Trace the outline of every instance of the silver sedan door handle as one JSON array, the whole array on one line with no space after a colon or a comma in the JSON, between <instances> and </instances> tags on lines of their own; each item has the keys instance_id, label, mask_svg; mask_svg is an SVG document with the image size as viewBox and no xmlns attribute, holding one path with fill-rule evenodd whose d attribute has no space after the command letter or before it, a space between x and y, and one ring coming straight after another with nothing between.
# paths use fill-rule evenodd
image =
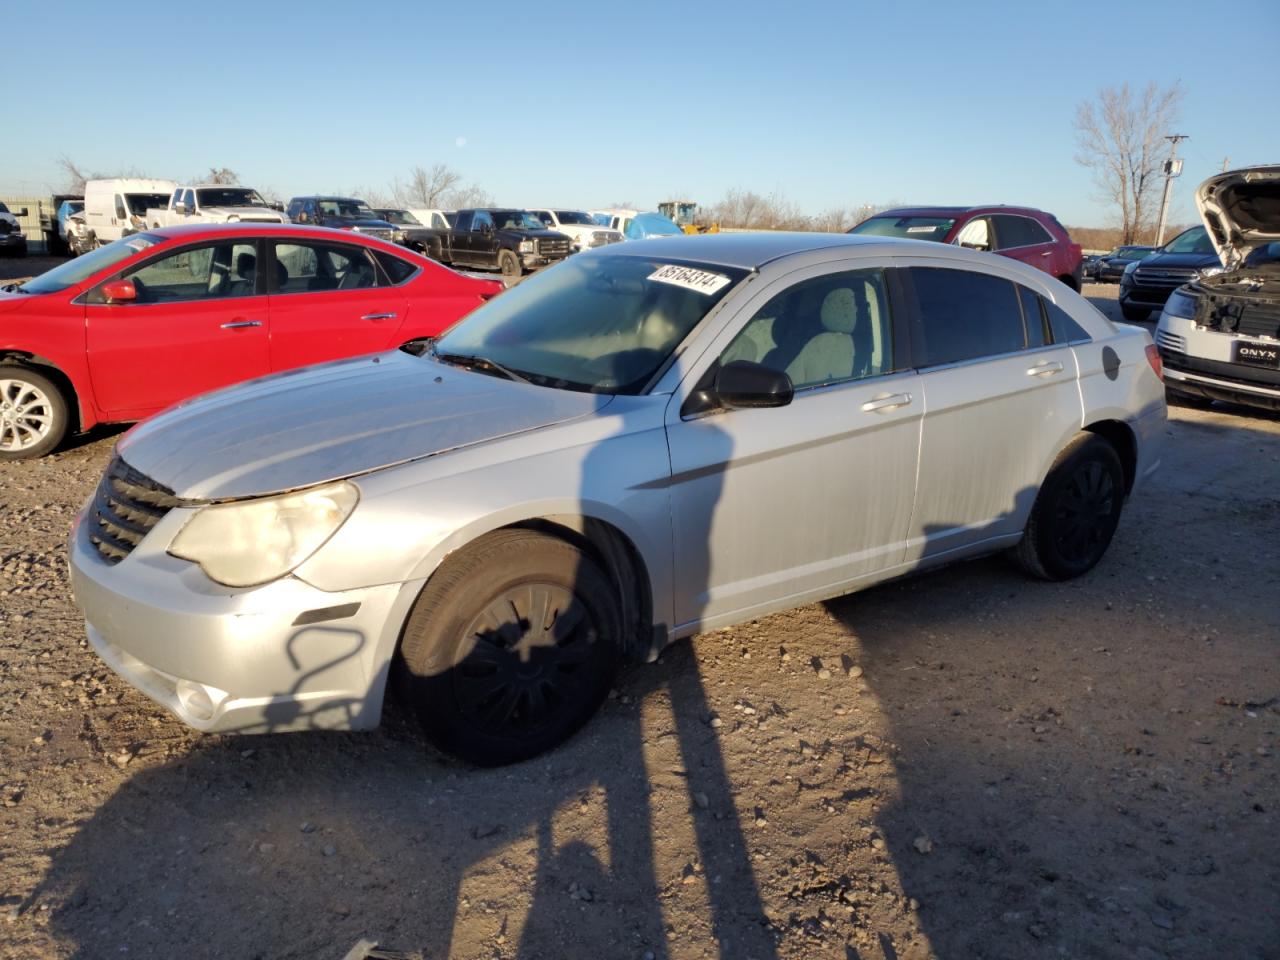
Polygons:
<instances>
[{"instance_id":1,"label":"silver sedan door handle","mask_svg":"<svg viewBox=\"0 0 1280 960\"><path fill-rule=\"evenodd\" d=\"M395 319L398 313L392 312L387 313L372 313L366 314L361 317L362 320L371 321L390 319Z\"/></svg>"},{"instance_id":2,"label":"silver sedan door handle","mask_svg":"<svg viewBox=\"0 0 1280 960\"><path fill-rule=\"evenodd\" d=\"M1035 365L1026 370L1027 376L1050 376L1061 372L1065 369L1061 362L1053 361L1047 361Z\"/></svg>"},{"instance_id":3,"label":"silver sedan door handle","mask_svg":"<svg viewBox=\"0 0 1280 960\"><path fill-rule=\"evenodd\" d=\"M261 327L263 322L256 320L240 320L221 324L221 329L228 330Z\"/></svg>"},{"instance_id":4,"label":"silver sedan door handle","mask_svg":"<svg viewBox=\"0 0 1280 960\"><path fill-rule=\"evenodd\" d=\"M878 397L866 402L861 405L861 410L865 412L887 412L908 405L913 401L910 393L901 393L886 396Z\"/></svg>"}]
</instances>

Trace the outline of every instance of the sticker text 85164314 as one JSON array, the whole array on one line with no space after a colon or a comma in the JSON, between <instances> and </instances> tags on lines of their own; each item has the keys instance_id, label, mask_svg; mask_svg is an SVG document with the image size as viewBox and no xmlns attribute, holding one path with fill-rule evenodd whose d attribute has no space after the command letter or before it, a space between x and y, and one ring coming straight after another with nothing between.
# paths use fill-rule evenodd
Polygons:
<instances>
[{"instance_id":1,"label":"sticker text 85164314","mask_svg":"<svg viewBox=\"0 0 1280 960\"><path fill-rule=\"evenodd\" d=\"M672 264L668 264L659 268L649 275L649 280L670 284L709 295L718 291L730 282L730 278L724 275L689 267Z\"/></svg>"}]
</instances>

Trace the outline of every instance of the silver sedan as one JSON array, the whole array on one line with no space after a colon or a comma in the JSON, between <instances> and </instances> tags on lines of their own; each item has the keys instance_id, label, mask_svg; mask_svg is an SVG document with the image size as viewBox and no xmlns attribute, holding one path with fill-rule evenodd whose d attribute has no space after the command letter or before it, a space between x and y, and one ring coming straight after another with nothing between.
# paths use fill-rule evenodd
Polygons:
<instances>
[{"instance_id":1,"label":"silver sedan","mask_svg":"<svg viewBox=\"0 0 1280 960\"><path fill-rule=\"evenodd\" d=\"M74 590L95 649L121 675L197 729L250 732L377 726L387 685L395 685L437 745L477 764L515 762L556 745L585 722L605 697L621 660L653 658L670 641L972 556L1003 550L1036 578L1061 579L1087 573L1107 551L1126 498L1156 467L1166 413L1158 358L1144 330L1112 323L1068 287L1010 259L927 243L818 233L676 237L585 252L499 296L424 349L355 358L243 384L184 403L130 430L77 523L70 545Z\"/></svg>"}]
</instances>

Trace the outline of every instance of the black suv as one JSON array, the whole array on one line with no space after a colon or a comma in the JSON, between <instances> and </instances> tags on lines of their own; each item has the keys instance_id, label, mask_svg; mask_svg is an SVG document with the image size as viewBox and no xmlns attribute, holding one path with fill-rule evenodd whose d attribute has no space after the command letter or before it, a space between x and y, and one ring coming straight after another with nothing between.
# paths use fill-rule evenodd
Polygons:
<instances>
[{"instance_id":1,"label":"black suv","mask_svg":"<svg viewBox=\"0 0 1280 960\"><path fill-rule=\"evenodd\" d=\"M392 242L403 243L403 234L392 224L383 219L362 200L335 196L309 196L291 198L286 212L291 221L295 223L350 230Z\"/></svg>"},{"instance_id":2,"label":"black suv","mask_svg":"<svg viewBox=\"0 0 1280 960\"><path fill-rule=\"evenodd\" d=\"M1128 265L1120 278L1119 301L1124 318L1132 323L1146 320L1152 310L1161 310L1173 291L1191 281L1222 272L1222 264L1204 226L1197 226L1183 232L1142 259Z\"/></svg>"},{"instance_id":3,"label":"black suv","mask_svg":"<svg viewBox=\"0 0 1280 960\"><path fill-rule=\"evenodd\" d=\"M1149 246L1135 245L1126 245L1117 247L1108 253L1097 258L1093 275L1098 282L1118 282L1122 276L1126 267L1132 262L1144 259L1153 252L1154 248Z\"/></svg>"}]
</instances>

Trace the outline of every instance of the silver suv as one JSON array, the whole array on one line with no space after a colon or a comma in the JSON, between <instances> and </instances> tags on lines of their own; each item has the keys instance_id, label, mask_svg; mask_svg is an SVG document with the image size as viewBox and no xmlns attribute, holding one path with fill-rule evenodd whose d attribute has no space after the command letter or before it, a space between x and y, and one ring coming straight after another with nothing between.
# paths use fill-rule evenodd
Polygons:
<instances>
[{"instance_id":1,"label":"silver suv","mask_svg":"<svg viewBox=\"0 0 1280 960\"><path fill-rule=\"evenodd\" d=\"M1155 337L1166 369L1166 387L1171 403L1206 404L1217 398L1275 410L1280 409L1280 165L1233 170L1210 178L1197 188L1197 205L1210 237L1225 267L1223 272L1194 281L1171 294L1159 319Z\"/></svg>"},{"instance_id":2,"label":"silver suv","mask_svg":"<svg viewBox=\"0 0 1280 960\"><path fill-rule=\"evenodd\" d=\"M623 658L648 659L676 639L980 554L1006 550L1033 576L1057 580L1088 572L1108 549L1126 497L1157 466L1166 413L1156 352L1143 329L1114 325L1075 292L1038 270L1002 257L917 241L814 234L721 235L613 245L578 255L491 300L419 355L393 351L249 382L172 408L128 433L70 539L73 585L94 649L119 673L197 729L242 732L377 726L389 677L439 746L476 763L513 762L554 746L585 722L604 698Z\"/></svg>"}]
</instances>

